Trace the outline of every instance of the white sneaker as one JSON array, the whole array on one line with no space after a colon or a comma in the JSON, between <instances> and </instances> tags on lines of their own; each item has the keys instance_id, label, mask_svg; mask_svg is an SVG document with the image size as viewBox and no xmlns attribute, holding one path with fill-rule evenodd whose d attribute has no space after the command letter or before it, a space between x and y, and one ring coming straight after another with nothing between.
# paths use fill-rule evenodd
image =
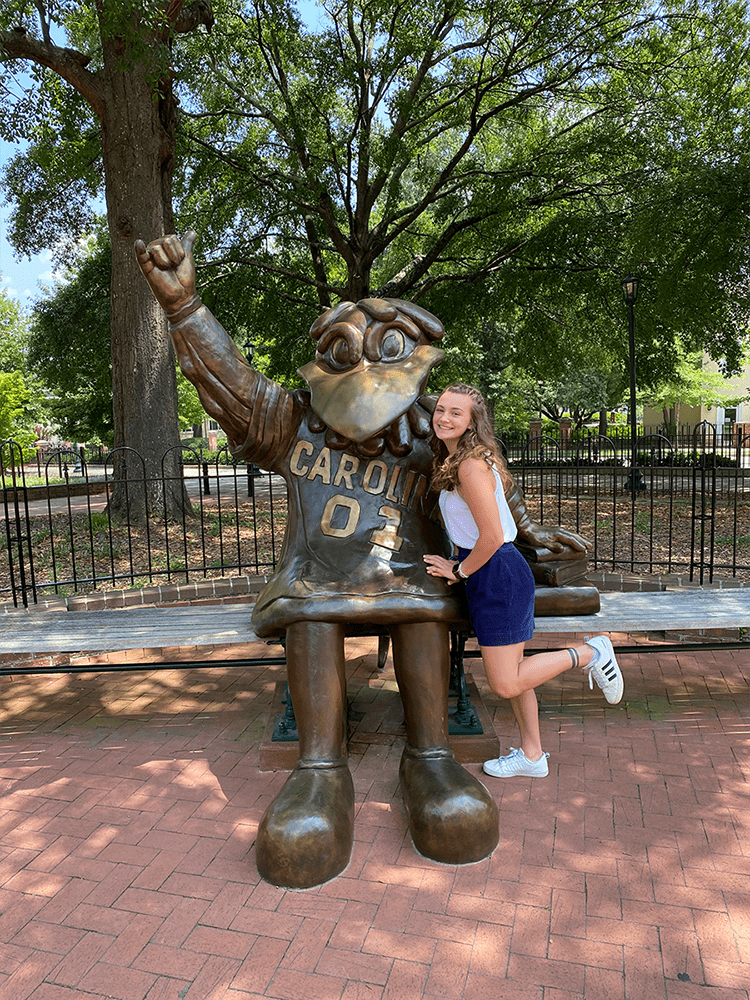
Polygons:
<instances>
[{"instance_id":1,"label":"white sneaker","mask_svg":"<svg viewBox=\"0 0 750 1000\"><path fill-rule=\"evenodd\" d=\"M538 777L548 776L548 763L549 753L543 753L538 760L532 761L527 758L522 749L511 748L510 754L484 762L483 767L484 772L495 777L511 777L515 776Z\"/></svg>"},{"instance_id":2,"label":"white sneaker","mask_svg":"<svg viewBox=\"0 0 750 1000\"><path fill-rule=\"evenodd\" d=\"M585 637L584 642L594 649L594 658L583 669L588 672L590 690L595 682L602 691L607 701L611 704L616 704L622 699L624 690L624 681L610 639L604 635L591 638Z\"/></svg>"}]
</instances>

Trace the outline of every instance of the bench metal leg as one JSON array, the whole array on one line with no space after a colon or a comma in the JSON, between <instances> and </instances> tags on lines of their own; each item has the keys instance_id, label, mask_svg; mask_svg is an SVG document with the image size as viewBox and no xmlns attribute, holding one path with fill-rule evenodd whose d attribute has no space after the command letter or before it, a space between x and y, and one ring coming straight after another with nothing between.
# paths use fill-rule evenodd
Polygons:
<instances>
[{"instance_id":1,"label":"bench metal leg","mask_svg":"<svg viewBox=\"0 0 750 1000\"><path fill-rule=\"evenodd\" d=\"M481 735L484 731L475 708L471 704L467 689L464 667L464 651L469 632L464 631L459 632L451 632L451 674L449 694L456 697L457 701L455 710L449 712L449 735Z\"/></svg>"},{"instance_id":2,"label":"bench metal leg","mask_svg":"<svg viewBox=\"0 0 750 1000\"><path fill-rule=\"evenodd\" d=\"M286 683L283 697L283 701L285 705L285 711L277 715L272 737L272 741L277 742L292 742L298 740L298 730L288 683Z\"/></svg>"},{"instance_id":3,"label":"bench metal leg","mask_svg":"<svg viewBox=\"0 0 750 1000\"><path fill-rule=\"evenodd\" d=\"M383 670L388 656L390 640L390 633L386 633L378 636L378 651L377 666L379 670Z\"/></svg>"}]
</instances>

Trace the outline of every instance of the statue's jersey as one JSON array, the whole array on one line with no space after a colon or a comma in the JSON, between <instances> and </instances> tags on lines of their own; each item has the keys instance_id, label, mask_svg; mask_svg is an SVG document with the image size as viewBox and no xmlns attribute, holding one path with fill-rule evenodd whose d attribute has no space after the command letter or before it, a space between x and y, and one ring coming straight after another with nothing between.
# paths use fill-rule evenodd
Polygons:
<instances>
[{"instance_id":1,"label":"statue's jersey","mask_svg":"<svg viewBox=\"0 0 750 1000\"><path fill-rule=\"evenodd\" d=\"M275 573L259 596L253 612L253 626L260 637L278 632L292 622L311 621L387 624L434 621L456 622L467 615L457 592L441 578L428 575L422 556L427 553L450 554L450 545L439 518L436 494L428 490L432 453L426 440L414 436L412 449L401 458L386 449L375 457L362 457L353 446L335 449L326 444L326 429L311 407L306 393L291 393L259 375L246 442L232 450L237 458L252 461L284 477L288 487L288 520L282 553Z\"/></svg>"}]
</instances>

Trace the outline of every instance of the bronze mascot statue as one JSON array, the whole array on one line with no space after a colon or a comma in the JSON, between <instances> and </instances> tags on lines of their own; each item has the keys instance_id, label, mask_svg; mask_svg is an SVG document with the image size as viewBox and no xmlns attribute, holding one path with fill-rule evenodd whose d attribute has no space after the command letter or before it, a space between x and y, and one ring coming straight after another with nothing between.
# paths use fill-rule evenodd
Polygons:
<instances>
[{"instance_id":1,"label":"bronze mascot statue","mask_svg":"<svg viewBox=\"0 0 750 1000\"><path fill-rule=\"evenodd\" d=\"M300 889L316 886L342 873L350 860L354 830L354 787L345 756L346 689L344 641L347 624L386 625L391 635L395 672L405 713L407 740L400 766L400 780L413 844L419 853L440 863L473 863L489 856L498 844L498 809L482 783L458 764L448 746L449 624L466 616L453 587L427 573L422 555L450 551L429 486L432 453L428 442L434 398L421 396L430 372L445 356L437 345L445 332L438 318L407 301L374 298L340 304L319 316L310 331L317 344L316 358L300 370L311 390L290 392L253 369L196 293L192 231L182 241L174 235L135 245L139 266L170 321L170 331L181 369L196 386L205 410L225 429L232 455L283 476L288 486L288 526L279 565L254 606L252 624L259 637L285 633L288 682L299 731L299 762L261 820L255 856L261 877L277 886ZM508 497L523 540L534 546L582 548L582 540L563 529L546 530L529 520L519 490Z\"/></svg>"}]
</instances>

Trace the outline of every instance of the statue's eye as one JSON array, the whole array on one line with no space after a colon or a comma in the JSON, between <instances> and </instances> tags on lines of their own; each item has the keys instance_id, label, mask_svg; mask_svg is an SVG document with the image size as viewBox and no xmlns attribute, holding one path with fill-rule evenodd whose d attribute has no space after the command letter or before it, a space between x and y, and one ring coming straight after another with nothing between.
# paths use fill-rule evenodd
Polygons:
<instances>
[{"instance_id":1,"label":"statue's eye","mask_svg":"<svg viewBox=\"0 0 750 1000\"><path fill-rule=\"evenodd\" d=\"M337 365L344 366L350 364L350 346L344 338L338 338L331 346L329 356Z\"/></svg>"},{"instance_id":2,"label":"statue's eye","mask_svg":"<svg viewBox=\"0 0 750 1000\"><path fill-rule=\"evenodd\" d=\"M382 340L380 349L381 359L386 362L400 360L409 354L413 348L414 344L406 338L403 332L397 329L390 329L386 333Z\"/></svg>"},{"instance_id":3,"label":"statue's eye","mask_svg":"<svg viewBox=\"0 0 750 1000\"><path fill-rule=\"evenodd\" d=\"M342 335L331 340L323 354L323 358L330 368L335 371L344 371L356 365L359 360L358 352L348 338Z\"/></svg>"},{"instance_id":4,"label":"statue's eye","mask_svg":"<svg viewBox=\"0 0 750 1000\"><path fill-rule=\"evenodd\" d=\"M361 361L363 345L363 331L351 323L342 321L336 323L324 330L318 341L316 356L318 363L333 374L347 371L355 367Z\"/></svg>"},{"instance_id":5,"label":"statue's eye","mask_svg":"<svg viewBox=\"0 0 750 1000\"><path fill-rule=\"evenodd\" d=\"M398 362L410 356L420 341L420 331L408 318L404 317L395 322L390 321L373 323L366 331L364 341L364 353L366 358L373 363L383 362L387 364Z\"/></svg>"}]
</instances>

